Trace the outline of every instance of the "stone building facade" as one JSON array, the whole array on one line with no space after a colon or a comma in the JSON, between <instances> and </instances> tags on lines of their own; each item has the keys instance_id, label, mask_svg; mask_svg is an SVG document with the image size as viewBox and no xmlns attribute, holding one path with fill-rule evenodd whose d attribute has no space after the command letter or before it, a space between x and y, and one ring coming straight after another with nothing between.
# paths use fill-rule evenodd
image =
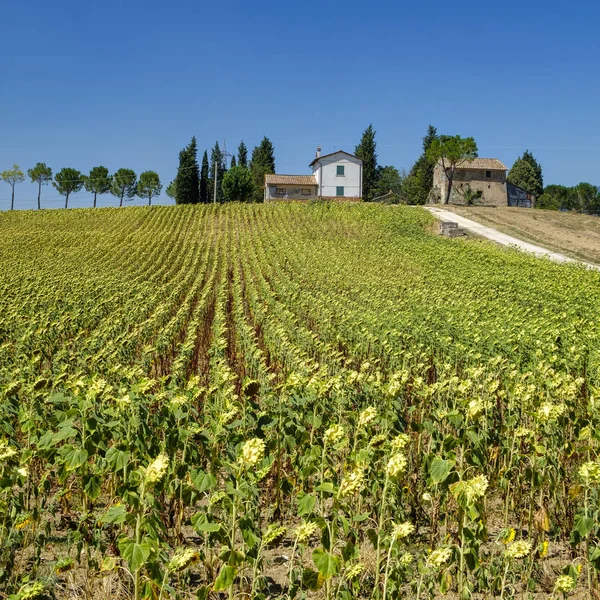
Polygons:
<instances>
[{"instance_id":1,"label":"stone building facade","mask_svg":"<svg viewBox=\"0 0 600 600\"><path fill-rule=\"evenodd\" d=\"M487 206L508 206L507 181L506 182L507 168L500 160L493 158L475 158L456 167L449 204L471 204ZM430 198L432 202L444 202L447 193L448 179L440 162L434 167L433 190Z\"/></svg>"}]
</instances>

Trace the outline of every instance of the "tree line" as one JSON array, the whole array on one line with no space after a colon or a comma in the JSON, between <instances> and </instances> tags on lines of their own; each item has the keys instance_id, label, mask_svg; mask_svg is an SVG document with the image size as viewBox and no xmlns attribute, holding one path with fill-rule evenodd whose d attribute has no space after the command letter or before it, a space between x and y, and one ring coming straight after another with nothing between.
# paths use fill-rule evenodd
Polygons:
<instances>
[{"instance_id":1,"label":"tree line","mask_svg":"<svg viewBox=\"0 0 600 600\"><path fill-rule=\"evenodd\" d=\"M179 163L176 177L166 188L166 194L178 204L189 204L232 201L259 202L263 201L264 175L275 173L275 151L272 141L265 136L253 149L249 160L247 146L241 140L236 155L226 155L216 141L209 156L205 149L200 166L197 159L198 148L195 136L179 154ZM436 127L429 125L422 142L422 152L408 172L398 170L395 166L378 164L376 133L371 123L364 131L355 149L355 155L363 160L363 200L372 201L391 194L395 201L410 204L425 204L431 197L435 164L442 160L448 183L446 197L440 200L449 203L456 168L465 161L477 157L478 151L474 138L438 134ZM105 166L93 167L87 175L73 168L63 168L53 176L53 170L44 163L38 163L27 171L28 178L38 186L37 208L41 208L42 187L50 183L65 199L65 208L68 208L69 196L84 189L92 194L94 209L97 205L97 197L108 193L119 199L119 206L136 196L148 200L148 204L161 193L162 186L159 175L153 171L145 171L138 177L132 169L121 168L111 175ZM587 182L571 187L556 185L544 186L542 168L531 152L527 150L514 163L507 176L509 182L533 194L536 198L536 208L571 210L588 213L600 213L600 188ZM15 203L15 187L25 180L25 174L17 164L0 173L0 179L11 186L11 211ZM227 166L227 156L232 159Z\"/></svg>"},{"instance_id":2,"label":"tree line","mask_svg":"<svg viewBox=\"0 0 600 600\"><path fill-rule=\"evenodd\" d=\"M259 202L263 200L264 175L275 173L274 145L266 136L253 150L249 161L248 150L243 140L241 141L236 154L232 155L230 165L227 165L227 156L216 142L212 149L209 162L208 151L204 151L200 167L197 157L197 142L194 135L189 143L179 154L179 163L176 177L166 188L166 194L178 204L219 203L230 201Z\"/></svg>"},{"instance_id":3,"label":"tree line","mask_svg":"<svg viewBox=\"0 0 600 600\"><path fill-rule=\"evenodd\" d=\"M108 193L120 199L119 206L123 207L123 200L130 200L136 196L147 200L150 206L153 198L160 194L162 187L159 175L153 171L145 171L138 177L133 169L121 168L111 175L105 166L96 166L86 175L73 168L63 168L53 176L52 168L43 163L38 163L27 171L28 178L38 186L37 208L41 209L42 187L51 183L60 195L65 196L65 208L68 208L69 196L84 189L93 195L93 207L97 208L97 197ZM25 174L18 165L14 164L11 168L0 173L0 179L11 186L11 210L14 210L15 196L15 187L25 180Z\"/></svg>"}]
</instances>

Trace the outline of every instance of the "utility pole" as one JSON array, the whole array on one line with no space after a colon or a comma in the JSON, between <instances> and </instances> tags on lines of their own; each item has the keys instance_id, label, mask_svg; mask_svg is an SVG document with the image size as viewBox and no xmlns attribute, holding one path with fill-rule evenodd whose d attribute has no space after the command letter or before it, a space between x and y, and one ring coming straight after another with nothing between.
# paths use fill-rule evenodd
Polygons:
<instances>
[{"instance_id":1,"label":"utility pole","mask_svg":"<svg viewBox=\"0 0 600 600\"><path fill-rule=\"evenodd\" d=\"M218 178L218 174L219 166L221 166L226 169L227 167L227 158L233 156L232 154L227 152L226 147L226 139L223 142L223 148L221 151L221 165L215 165L214 188L213 204L217 203Z\"/></svg>"}]
</instances>

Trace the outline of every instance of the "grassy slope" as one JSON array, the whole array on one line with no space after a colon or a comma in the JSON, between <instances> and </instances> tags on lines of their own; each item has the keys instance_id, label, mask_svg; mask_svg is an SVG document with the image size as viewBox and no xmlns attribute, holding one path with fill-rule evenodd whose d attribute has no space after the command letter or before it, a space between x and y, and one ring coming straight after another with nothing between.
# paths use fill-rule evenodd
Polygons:
<instances>
[{"instance_id":1,"label":"grassy slope","mask_svg":"<svg viewBox=\"0 0 600 600\"><path fill-rule=\"evenodd\" d=\"M598 217L544 210L502 207L462 207L450 206L444 208L518 238L530 242L535 243L568 256L600 264L600 221Z\"/></svg>"}]
</instances>

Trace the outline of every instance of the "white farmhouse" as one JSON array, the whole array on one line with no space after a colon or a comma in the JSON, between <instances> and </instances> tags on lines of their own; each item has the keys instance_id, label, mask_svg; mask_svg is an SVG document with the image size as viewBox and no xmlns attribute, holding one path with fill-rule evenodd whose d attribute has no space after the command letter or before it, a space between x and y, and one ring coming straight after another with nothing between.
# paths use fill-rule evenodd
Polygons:
<instances>
[{"instance_id":1,"label":"white farmhouse","mask_svg":"<svg viewBox=\"0 0 600 600\"><path fill-rule=\"evenodd\" d=\"M357 200L362 198L362 160L355 156L343 151L338 151L322 156L320 146L313 161L309 165L313 170L313 175L287 175L269 174L265 175L265 190L264 197L265 201L286 199L291 200L304 200L313 198L338 199L352 199Z\"/></svg>"}]
</instances>

